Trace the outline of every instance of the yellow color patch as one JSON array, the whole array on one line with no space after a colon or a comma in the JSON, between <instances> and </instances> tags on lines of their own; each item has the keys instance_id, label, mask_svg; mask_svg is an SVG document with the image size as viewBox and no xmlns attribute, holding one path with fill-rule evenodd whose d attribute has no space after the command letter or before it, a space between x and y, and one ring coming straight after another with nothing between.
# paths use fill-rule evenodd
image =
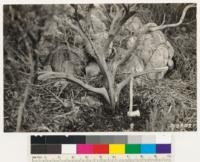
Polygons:
<instances>
[{"instance_id":1,"label":"yellow color patch","mask_svg":"<svg viewBox=\"0 0 200 162\"><path fill-rule=\"evenodd\" d=\"M109 154L125 154L125 144L109 144Z\"/></svg>"}]
</instances>

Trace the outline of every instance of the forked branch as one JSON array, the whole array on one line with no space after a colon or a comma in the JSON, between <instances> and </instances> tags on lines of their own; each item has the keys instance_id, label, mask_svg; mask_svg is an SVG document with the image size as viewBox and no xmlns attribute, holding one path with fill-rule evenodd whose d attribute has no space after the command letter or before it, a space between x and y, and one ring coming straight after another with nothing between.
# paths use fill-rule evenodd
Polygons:
<instances>
[{"instance_id":1,"label":"forked branch","mask_svg":"<svg viewBox=\"0 0 200 162\"><path fill-rule=\"evenodd\" d=\"M119 5L114 5L114 7L116 11L116 13L111 23L110 28L108 33L109 33L108 39L105 44L105 50L107 50L108 49L110 44L113 40L117 34L120 30L123 25L133 16L137 13L135 10L131 11L129 11L129 8L122 5L121 9Z\"/></svg>"},{"instance_id":2,"label":"forked branch","mask_svg":"<svg viewBox=\"0 0 200 162\"><path fill-rule=\"evenodd\" d=\"M77 84L84 88L85 89L92 92L99 94L105 98L108 102L109 104L110 100L108 94L105 88L104 87L98 88L92 86L85 83L77 78L76 78L72 75L64 73L58 72L45 72L47 71L39 73L40 74L38 78L39 80L43 80L44 81L50 79L65 79L72 82Z\"/></svg>"},{"instance_id":3,"label":"forked branch","mask_svg":"<svg viewBox=\"0 0 200 162\"><path fill-rule=\"evenodd\" d=\"M136 41L132 48L125 53L124 56L125 57L123 57L118 61L116 62L113 69L114 69L113 72L114 76L115 76L117 71L120 66L121 65L127 61L133 54L134 56L134 51L136 48L138 44L137 41L138 43L137 39Z\"/></svg>"},{"instance_id":4,"label":"forked branch","mask_svg":"<svg viewBox=\"0 0 200 162\"><path fill-rule=\"evenodd\" d=\"M128 84L131 78L135 78L143 75L151 73L155 73L164 71L168 70L168 67L163 67L159 68L156 68L147 70L137 73L132 73L126 78L117 85L118 89L118 93L120 93L123 88Z\"/></svg>"},{"instance_id":5,"label":"forked branch","mask_svg":"<svg viewBox=\"0 0 200 162\"><path fill-rule=\"evenodd\" d=\"M166 28L175 27L176 27L183 23L185 17L187 12L190 8L192 8L196 7L196 4L189 4L191 5L187 5L184 9L180 18L178 22L173 24L165 24L164 26L163 22L160 26L152 27L148 30L152 31L161 30Z\"/></svg>"}]
</instances>

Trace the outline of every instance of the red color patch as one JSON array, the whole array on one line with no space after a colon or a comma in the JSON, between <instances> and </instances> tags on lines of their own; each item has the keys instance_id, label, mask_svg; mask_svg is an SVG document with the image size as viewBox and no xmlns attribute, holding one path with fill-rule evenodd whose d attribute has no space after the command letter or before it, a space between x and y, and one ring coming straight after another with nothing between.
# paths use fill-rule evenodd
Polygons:
<instances>
[{"instance_id":1,"label":"red color patch","mask_svg":"<svg viewBox=\"0 0 200 162\"><path fill-rule=\"evenodd\" d=\"M93 147L93 153L96 154L109 154L109 145L107 144L94 144Z\"/></svg>"}]
</instances>

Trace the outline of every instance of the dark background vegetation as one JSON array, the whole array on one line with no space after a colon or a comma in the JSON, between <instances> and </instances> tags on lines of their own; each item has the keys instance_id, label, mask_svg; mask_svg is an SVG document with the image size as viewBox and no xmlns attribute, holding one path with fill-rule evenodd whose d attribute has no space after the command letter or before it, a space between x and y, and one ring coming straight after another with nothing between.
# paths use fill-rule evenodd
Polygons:
<instances>
[{"instance_id":1,"label":"dark background vegetation","mask_svg":"<svg viewBox=\"0 0 200 162\"><path fill-rule=\"evenodd\" d=\"M35 78L34 84L31 85L28 101L23 113L22 124L22 131L32 132L45 131L59 132L84 131L130 131L130 124L134 125L133 131L195 131L197 126L196 107L196 38L196 10L194 9L188 11L183 24L174 28L168 28L163 31L169 41L172 45L175 51L174 59L175 67L167 73L164 79L157 81L150 81L142 87L135 87L134 104L141 112L141 117L137 117L133 118L127 117L127 113L129 104L128 87L125 88L120 98L120 103L119 107L113 115L93 108L88 108L81 104L79 113L65 116L61 115L70 112L59 102L55 98L48 90L52 90L55 94L59 92L59 87L53 87L51 83L44 86ZM30 69L26 63L27 49L24 42L28 41L31 49L37 48L37 41L39 41L41 32L39 27L43 27L46 21L54 15L62 14L67 11L64 5L20 5L12 6L13 11L6 4L4 7L4 131L9 132L16 131L17 109L23 99L23 94L29 77ZM140 7L142 12L141 17L144 22L154 22L161 25L165 14L166 23L173 23L178 21L186 4L141 4ZM80 101L81 96L89 93L71 82L67 89L64 90L62 97ZM30 34L28 38L24 35L27 31L31 31L33 39ZM20 31L20 25L24 31ZM59 39L57 43L59 46Z\"/></svg>"}]
</instances>

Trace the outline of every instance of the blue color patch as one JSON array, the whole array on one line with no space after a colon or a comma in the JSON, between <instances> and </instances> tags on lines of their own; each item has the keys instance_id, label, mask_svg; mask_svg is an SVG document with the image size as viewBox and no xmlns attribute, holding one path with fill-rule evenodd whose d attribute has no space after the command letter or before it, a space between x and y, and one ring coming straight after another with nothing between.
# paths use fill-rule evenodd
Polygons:
<instances>
[{"instance_id":1,"label":"blue color patch","mask_svg":"<svg viewBox=\"0 0 200 162\"><path fill-rule=\"evenodd\" d=\"M156 144L141 144L141 154L156 154Z\"/></svg>"}]
</instances>

